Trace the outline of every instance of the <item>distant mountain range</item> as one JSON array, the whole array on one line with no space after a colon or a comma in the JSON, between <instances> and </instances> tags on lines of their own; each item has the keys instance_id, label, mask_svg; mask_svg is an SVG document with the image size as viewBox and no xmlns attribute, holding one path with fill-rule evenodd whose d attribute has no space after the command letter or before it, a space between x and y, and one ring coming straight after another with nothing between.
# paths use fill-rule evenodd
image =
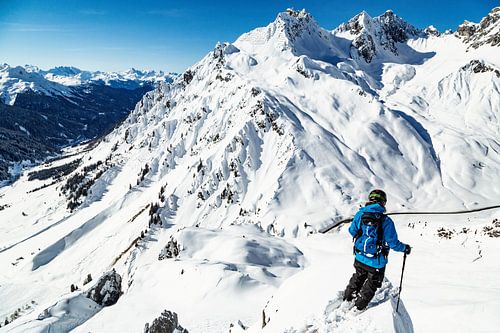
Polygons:
<instances>
[{"instance_id":1,"label":"distant mountain range","mask_svg":"<svg viewBox=\"0 0 500 333\"><path fill-rule=\"evenodd\" d=\"M28 65L11 67L7 63L0 66L0 100L9 105L14 105L17 94L30 90L47 95L58 96L71 96L73 87L92 84L107 86L113 88L120 88L132 90L149 85L154 85L159 82L171 82L176 75L172 73L165 73L161 71L141 71L133 68L123 72L84 71L74 67L61 66L47 70L43 70L35 66Z\"/></svg>"},{"instance_id":2,"label":"distant mountain range","mask_svg":"<svg viewBox=\"0 0 500 333\"><path fill-rule=\"evenodd\" d=\"M61 148L82 141L98 137L110 130L120 121L124 119L143 95L161 83L170 83L176 74L151 71L141 71L133 69L123 72L83 71L74 67L58 67L45 71L31 65L12 67L4 63L0 68L0 180L8 180L16 169L15 164L22 163L27 164L43 160L46 156L54 154Z\"/></svg>"}]
</instances>

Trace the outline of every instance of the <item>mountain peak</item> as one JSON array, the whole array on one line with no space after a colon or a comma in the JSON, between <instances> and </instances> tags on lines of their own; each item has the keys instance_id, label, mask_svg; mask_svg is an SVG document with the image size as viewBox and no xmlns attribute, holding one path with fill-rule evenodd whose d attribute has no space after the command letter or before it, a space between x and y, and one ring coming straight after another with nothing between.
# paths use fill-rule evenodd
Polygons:
<instances>
[{"instance_id":1,"label":"mountain peak","mask_svg":"<svg viewBox=\"0 0 500 333\"><path fill-rule=\"evenodd\" d=\"M310 14L303 9L299 11L296 11L292 9L288 9L284 12L279 13L274 23L278 28L280 32L284 33L286 38L292 43L299 38L305 34L311 35L311 34L316 32L320 29L311 14Z\"/></svg>"},{"instance_id":2,"label":"mountain peak","mask_svg":"<svg viewBox=\"0 0 500 333\"><path fill-rule=\"evenodd\" d=\"M58 66L48 70L47 73L50 73L55 75L66 76L71 76L76 75L82 72L80 69L72 66Z\"/></svg>"},{"instance_id":3,"label":"mountain peak","mask_svg":"<svg viewBox=\"0 0 500 333\"><path fill-rule=\"evenodd\" d=\"M5 66L3 70L6 74L12 78L20 79L38 77L37 73L34 73L26 70L26 68L22 66L15 66L13 67L9 65Z\"/></svg>"},{"instance_id":4,"label":"mountain peak","mask_svg":"<svg viewBox=\"0 0 500 333\"><path fill-rule=\"evenodd\" d=\"M397 15L390 9L383 14L373 18L364 10L352 18L346 23L341 24L335 31L340 32L349 32L354 35L357 35L361 33L365 30L369 33L385 33L391 35L393 39L403 42L409 38L417 35L421 31L416 28ZM375 30L383 30L381 31L373 31Z\"/></svg>"},{"instance_id":5,"label":"mountain peak","mask_svg":"<svg viewBox=\"0 0 500 333\"><path fill-rule=\"evenodd\" d=\"M436 36L440 36L441 34L437 28L432 25L429 25L428 27L424 29L424 33L426 33L428 35Z\"/></svg>"},{"instance_id":6,"label":"mountain peak","mask_svg":"<svg viewBox=\"0 0 500 333\"><path fill-rule=\"evenodd\" d=\"M371 16L365 11L364 10L352 18L346 23L341 24L336 30L336 31L341 32L349 32L354 35L360 34L359 33L364 29L370 25L373 20Z\"/></svg>"},{"instance_id":7,"label":"mountain peak","mask_svg":"<svg viewBox=\"0 0 500 333\"><path fill-rule=\"evenodd\" d=\"M299 53L306 50L303 44L308 44L324 38L325 31L320 28L310 13L303 9L299 11L289 8L286 11L279 13L274 21L265 27L257 28L239 37L235 44L237 47L246 46L251 48L264 46L265 45L283 51L289 50L293 53Z\"/></svg>"},{"instance_id":8,"label":"mountain peak","mask_svg":"<svg viewBox=\"0 0 500 333\"><path fill-rule=\"evenodd\" d=\"M311 17L311 16L305 9L301 9L300 11L295 10L292 8L287 8L286 11L279 14L278 15L278 16L282 15L286 15L286 14L292 17L299 18Z\"/></svg>"},{"instance_id":9,"label":"mountain peak","mask_svg":"<svg viewBox=\"0 0 500 333\"><path fill-rule=\"evenodd\" d=\"M397 55L397 43L404 43L409 39L419 35L421 31L405 21L391 10L387 10L384 14L373 18L367 13L363 11L355 16L346 23L341 24L338 28L333 31L336 33L347 33L355 37L351 45L357 49L360 56L364 58L366 62L371 62L374 57L383 49Z\"/></svg>"},{"instance_id":10,"label":"mountain peak","mask_svg":"<svg viewBox=\"0 0 500 333\"><path fill-rule=\"evenodd\" d=\"M494 46L500 46L500 7L494 7L478 24L466 20L457 29L456 35L463 40L463 42L470 45L470 47L477 48L483 45L488 44Z\"/></svg>"}]
</instances>

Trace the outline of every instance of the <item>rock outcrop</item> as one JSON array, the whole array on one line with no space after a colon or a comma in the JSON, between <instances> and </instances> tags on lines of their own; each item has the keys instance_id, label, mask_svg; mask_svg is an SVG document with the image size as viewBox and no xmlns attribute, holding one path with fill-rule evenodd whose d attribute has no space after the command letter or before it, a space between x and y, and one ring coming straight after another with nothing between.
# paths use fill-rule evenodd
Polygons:
<instances>
[{"instance_id":1,"label":"rock outcrop","mask_svg":"<svg viewBox=\"0 0 500 333\"><path fill-rule=\"evenodd\" d=\"M158 260L169 259L177 257L180 251L180 247L176 240L172 238L171 238L165 247L163 248L158 257Z\"/></svg>"},{"instance_id":2,"label":"rock outcrop","mask_svg":"<svg viewBox=\"0 0 500 333\"><path fill-rule=\"evenodd\" d=\"M422 32L396 15L390 9L383 14L374 18L371 17L364 11L354 17L346 23L339 26L335 31L338 33L346 32L358 36L352 40L352 46L365 61L370 63L376 55L380 53L382 49L388 51L394 55L398 55L397 44L406 42L410 38L419 36Z\"/></svg>"},{"instance_id":3,"label":"rock outcrop","mask_svg":"<svg viewBox=\"0 0 500 333\"><path fill-rule=\"evenodd\" d=\"M499 47L500 45L500 7L494 7L490 13L481 20L479 24L466 21L457 28L456 36L462 39L464 43L470 44L470 46L468 47L477 48L483 45L489 45Z\"/></svg>"},{"instance_id":4,"label":"rock outcrop","mask_svg":"<svg viewBox=\"0 0 500 333\"><path fill-rule=\"evenodd\" d=\"M86 297L93 300L98 304L102 306L108 306L113 305L117 302L120 297L122 293L121 288L121 283L122 279L120 275L113 269L112 271L105 273L91 289L87 292Z\"/></svg>"},{"instance_id":5,"label":"rock outcrop","mask_svg":"<svg viewBox=\"0 0 500 333\"><path fill-rule=\"evenodd\" d=\"M177 314L174 312L164 310L159 317L155 319L151 324L147 323L145 324L144 333L189 333L186 329L179 325L178 320Z\"/></svg>"}]
</instances>

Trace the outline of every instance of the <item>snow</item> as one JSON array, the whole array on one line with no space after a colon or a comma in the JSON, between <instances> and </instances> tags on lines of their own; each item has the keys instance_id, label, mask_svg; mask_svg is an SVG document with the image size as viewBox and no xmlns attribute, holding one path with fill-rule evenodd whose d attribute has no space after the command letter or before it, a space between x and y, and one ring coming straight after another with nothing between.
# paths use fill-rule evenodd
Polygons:
<instances>
[{"instance_id":1,"label":"snow","mask_svg":"<svg viewBox=\"0 0 500 333\"><path fill-rule=\"evenodd\" d=\"M140 87L146 82L154 83L159 82L171 82L176 75L172 73L165 73L161 71L157 72L152 70L146 71L142 71L134 69L133 68L122 72L105 72L99 71L93 72L87 71L83 71L73 67L67 68L56 67L45 72L45 78L50 81L56 82L66 86L74 86L92 83L102 84L116 88L134 89Z\"/></svg>"},{"instance_id":2,"label":"snow","mask_svg":"<svg viewBox=\"0 0 500 333\"><path fill-rule=\"evenodd\" d=\"M395 313L402 260L402 254L392 252L386 274L386 279L365 312L359 313L349 303L338 301L354 269L352 265L352 246L345 226L329 235L314 235L300 241L300 248L310 264L307 268L285 281L265 308L267 324L263 329L260 321L251 327L250 332L350 332L354 331L375 332L429 332L438 330L444 332L494 331L500 322L495 314L499 304L498 279L493 278L492 273L498 269L498 263L491 257L484 256L476 260L479 251L493 257L499 246L495 239L475 234L475 230L481 230L499 212L463 218L436 217L395 218L400 239L412 245L414 249L407 259L399 308ZM462 233L448 239L437 237L436 230L441 227L459 229L465 226L470 229L470 233Z\"/></svg>"},{"instance_id":3,"label":"snow","mask_svg":"<svg viewBox=\"0 0 500 333\"><path fill-rule=\"evenodd\" d=\"M384 68L382 78L383 76L384 91L387 95L391 94L402 87L405 83L409 81L415 77L416 73L415 67L410 65L404 64L387 64Z\"/></svg>"},{"instance_id":4,"label":"snow","mask_svg":"<svg viewBox=\"0 0 500 333\"><path fill-rule=\"evenodd\" d=\"M32 162L28 160L24 160L10 165L8 171L11 176L10 178L12 179L16 179L21 173L29 167L33 165L33 162Z\"/></svg>"},{"instance_id":5,"label":"snow","mask_svg":"<svg viewBox=\"0 0 500 333\"><path fill-rule=\"evenodd\" d=\"M29 131L25 128L22 126L18 125L19 129L24 132L28 135L31 135Z\"/></svg>"},{"instance_id":6,"label":"snow","mask_svg":"<svg viewBox=\"0 0 500 333\"><path fill-rule=\"evenodd\" d=\"M14 67L5 64L0 67L0 98L5 104L13 105L18 93L28 90L28 89L48 95L58 95L66 93L70 90L66 87L47 80L39 72L31 72L30 68L26 69L20 66Z\"/></svg>"},{"instance_id":7,"label":"snow","mask_svg":"<svg viewBox=\"0 0 500 333\"><path fill-rule=\"evenodd\" d=\"M42 70L35 66L28 65L12 67L6 64L0 65L0 98L5 104L14 105L17 94L30 90L47 95L70 96L74 93L71 87L80 86L88 84L102 84L116 88L135 89L140 87L147 83L156 84L159 82L171 82L176 77L176 73L165 73L161 71L142 71L133 69L122 72L109 72L95 71L97 72L83 71L74 67L58 67L47 70Z\"/></svg>"},{"instance_id":8,"label":"snow","mask_svg":"<svg viewBox=\"0 0 500 333\"><path fill-rule=\"evenodd\" d=\"M64 299L44 310L38 317L36 321L32 321L22 328L24 330L28 330L31 332L50 332L54 331L59 332L68 332L80 325L96 314L101 308L98 304L82 295L77 295L79 296Z\"/></svg>"},{"instance_id":9,"label":"snow","mask_svg":"<svg viewBox=\"0 0 500 333\"><path fill-rule=\"evenodd\" d=\"M430 211L459 210L498 204L500 190L499 79L494 70L500 67L497 50L489 44L473 49L454 35L416 35L392 49L376 53L368 64L350 47L357 34L338 30L331 32L320 28L309 13L289 10L266 27L253 30L231 43L222 43L172 83L160 83L155 90L146 94L127 119L116 129L93 146L69 148L65 158L32 169L39 170L83 159L76 171L54 182L30 180L25 173L14 183L0 190L0 233L0 319L11 315L16 309L36 301L34 309L1 328L0 332L43 331L51 324L60 325L57 331L90 332L138 332L165 310L177 312L180 324L191 332L377 332L494 332L500 325L499 242L499 210L452 216L431 215L393 216L401 240L414 248L407 260L399 311L395 313L402 259L401 253L390 253L384 284L366 311L357 314L350 304L340 302L340 295L354 270L351 239L345 224L324 235L317 231L354 214L372 188L381 187L389 194L389 211ZM122 277L123 294L116 304L99 310L82 297L90 287L82 283L89 273L95 278L114 268ZM97 178L74 212L67 209L68 201L61 189L72 176L85 172L85 180ZM181 251L173 258L158 258L163 249L175 240ZM363 17L372 29L365 33L383 32L379 21L391 13L381 18ZM475 72L470 62L476 60L493 70ZM74 69L60 68L54 75L73 75ZM69 295L70 284L76 284L82 289ZM96 170L89 167L99 161L104 162Z\"/></svg>"}]
</instances>

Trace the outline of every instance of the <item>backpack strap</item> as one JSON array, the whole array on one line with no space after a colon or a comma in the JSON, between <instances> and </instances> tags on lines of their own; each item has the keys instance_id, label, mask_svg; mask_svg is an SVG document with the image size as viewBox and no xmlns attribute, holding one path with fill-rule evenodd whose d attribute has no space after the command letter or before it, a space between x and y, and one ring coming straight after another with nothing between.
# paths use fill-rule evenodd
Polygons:
<instances>
[{"instance_id":1,"label":"backpack strap","mask_svg":"<svg viewBox=\"0 0 500 333\"><path fill-rule=\"evenodd\" d=\"M379 219L379 221L377 227L377 239L381 246L384 242L384 238L383 223L386 219L386 215L385 214L381 214L381 216Z\"/></svg>"},{"instance_id":2,"label":"backpack strap","mask_svg":"<svg viewBox=\"0 0 500 333\"><path fill-rule=\"evenodd\" d=\"M377 232L377 236L379 244L381 249L380 254L382 254L386 259L389 253L389 248L385 246L383 224L388 215L382 214L378 227Z\"/></svg>"}]
</instances>

